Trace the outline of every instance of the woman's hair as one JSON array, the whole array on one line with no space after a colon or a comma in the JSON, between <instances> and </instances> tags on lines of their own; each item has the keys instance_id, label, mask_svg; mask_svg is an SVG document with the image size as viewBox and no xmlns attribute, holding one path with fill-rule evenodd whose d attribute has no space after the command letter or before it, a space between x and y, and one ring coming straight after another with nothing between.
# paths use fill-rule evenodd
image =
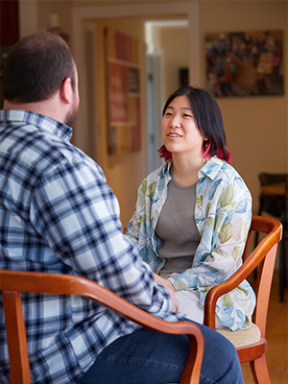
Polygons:
<instances>
[{"instance_id":1,"label":"woman's hair","mask_svg":"<svg viewBox=\"0 0 288 384\"><path fill-rule=\"evenodd\" d=\"M226 138L224 130L224 126L221 112L218 104L214 97L207 90L190 86L186 86L180 88L170 95L164 106L162 115L164 115L167 108L174 98L181 96L185 96L188 98L196 125L203 137L207 138L203 144L203 157L213 156L215 155L229 163L231 162L232 157L226 146ZM164 145L158 150L161 158L162 157L166 160L172 159L172 154L168 151Z\"/></svg>"}]
</instances>

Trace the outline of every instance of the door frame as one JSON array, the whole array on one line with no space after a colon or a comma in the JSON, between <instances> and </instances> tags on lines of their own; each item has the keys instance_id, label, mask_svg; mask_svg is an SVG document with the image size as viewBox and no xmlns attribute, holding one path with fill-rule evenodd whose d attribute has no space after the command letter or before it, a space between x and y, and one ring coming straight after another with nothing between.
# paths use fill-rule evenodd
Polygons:
<instances>
[{"instance_id":1,"label":"door frame","mask_svg":"<svg viewBox=\"0 0 288 384\"><path fill-rule=\"evenodd\" d=\"M198 2L178 2L170 3L165 2L156 4L142 4L106 6L100 6L76 7L72 8L72 33L73 53L80 77L79 90L81 100L85 100L85 82L81 80L81 76L85 71L85 63L83 59L83 35L84 31L83 24L84 20L94 20L104 18L110 18L141 17L147 15L147 17L157 17L181 15L185 15L189 22L189 76L190 84L194 85L201 85L201 66L200 43L199 12L199 7ZM87 127L85 115L80 111L76 124L76 131L81 133L82 140L76 133L75 144L84 150L82 139L88 136Z\"/></svg>"}]
</instances>

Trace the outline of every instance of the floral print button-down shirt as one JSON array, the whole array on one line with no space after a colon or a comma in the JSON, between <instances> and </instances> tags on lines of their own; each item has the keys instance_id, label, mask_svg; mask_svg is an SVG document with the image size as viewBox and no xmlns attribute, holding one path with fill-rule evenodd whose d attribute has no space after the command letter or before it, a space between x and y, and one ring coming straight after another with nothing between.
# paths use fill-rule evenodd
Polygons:
<instances>
[{"instance_id":1,"label":"floral print button-down shirt","mask_svg":"<svg viewBox=\"0 0 288 384\"><path fill-rule=\"evenodd\" d=\"M222 160L214 156L202 168L199 172L199 180L196 187L195 220L201 239L195 254L192 267L169 279L177 291L191 289L198 291L199 295L200 305L204 305L206 295L211 287L227 280L242 264L242 256L251 222L251 195L243 180L233 167ZM132 242L137 242L140 248L141 256L150 266L155 273L159 273L167 261L158 254L158 249L161 244L161 239L156 235L155 230L162 208L166 200L168 191L168 185L171 180L170 168L172 164L169 160L165 165L150 173L139 188L134 214L127 226L127 235ZM217 302L216 311L222 323L232 330L249 327L256 300L255 295L249 283L245 280L235 289L219 298Z\"/></svg>"}]
</instances>

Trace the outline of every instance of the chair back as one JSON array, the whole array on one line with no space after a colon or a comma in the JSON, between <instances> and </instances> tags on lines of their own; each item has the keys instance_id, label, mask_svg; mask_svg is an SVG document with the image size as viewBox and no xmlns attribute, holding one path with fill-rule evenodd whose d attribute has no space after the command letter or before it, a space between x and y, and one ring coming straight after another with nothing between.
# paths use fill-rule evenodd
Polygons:
<instances>
[{"instance_id":1,"label":"chair back","mask_svg":"<svg viewBox=\"0 0 288 384\"><path fill-rule=\"evenodd\" d=\"M260 173L259 178L261 186L260 203L260 209L276 217L281 217L283 225L283 219L287 219L287 214L286 209L287 203L288 181L288 174L278 174Z\"/></svg>"},{"instance_id":2,"label":"chair back","mask_svg":"<svg viewBox=\"0 0 288 384\"><path fill-rule=\"evenodd\" d=\"M180 381L181 384L199 384L200 374L204 350L204 338L202 332L195 324L188 322L182 322L170 323L154 316L142 310L116 295L111 291L90 280L76 276L56 274L16 271L8 270L0 270L0 289L2 293L9 358L11 384L31 384L29 362L25 324L22 305L21 292L45 294L76 295L87 297L112 310L118 313L124 317L146 328L164 333L177 334L187 334L190 344L190 353Z\"/></svg>"},{"instance_id":3,"label":"chair back","mask_svg":"<svg viewBox=\"0 0 288 384\"><path fill-rule=\"evenodd\" d=\"M288 175L287 173L281 174L260 173L259 176L259 178L261 186L266 186L276 184L283 184L287 186L288 184Z\"/></svg>"},{"instance_id":4,"label":"chair back","mask_svg":"<svg viewBox=\"0 0 288 384\"><path fill-rule=\"evenodd\" d=\"M261 337L265 337L267 316L271 289L278 244L282 236L282 226L280 222L275 219L257 216L253 216L244 252L242 256L243 262L242 268L246 270L247 278L258 265L258 270L254 289L256 297L256 306L252 318L252 322L256 324L260 330L261 334ZM265 236L248 257L248 253L251 236L254 231Z\"/></svg>"}]
</instances>

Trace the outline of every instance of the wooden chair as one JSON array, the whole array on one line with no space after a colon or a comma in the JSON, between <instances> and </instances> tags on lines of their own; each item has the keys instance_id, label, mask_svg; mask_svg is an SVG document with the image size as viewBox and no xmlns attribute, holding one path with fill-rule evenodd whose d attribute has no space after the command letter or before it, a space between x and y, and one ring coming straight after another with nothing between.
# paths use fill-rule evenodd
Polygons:
<instances>
[{"instance_id":1,"label":"wooden chair","mask_svg":"<svg viewBox=\"0 0 288 384\"><path fill-rule=\"evenodd\" d=\"M250 329L242 330L237 330L233 332L229 329L216 330L231 341L237 349L240 363L249 362L253 375L255 383L260 384L271 384L266 361L266 357L267 341L265 337L267 314L277 248L278 243L281 239L282 231L282 226L280 222L274 219L257 216L252 216L252 222L243 256L243 264L236 273L225 282L214 287L208 292L205 302L204 320L204 324L215 330L215 311L217 299L237 287L243 280L247 278L256 267L259 266L255 288L256 300L256 307L252 319L253 324ZM264 233L265 237L252 252L247 258L250 238L253 231Z\"/></svg>"},{"instance_id":2,"label":"wooden chair","mask_svg":"<svg viewBox=\"0 0 288 384\"><path fill-rule=\"evenodd\" d=\"M286 262L285 241L287 241L288 221L288 214L287 210L288 206L288 174L281 174L259 173L259 179L261 187L261 192L259 198L259 208L258 215L261 216L263 211L275 217L280 219L283 227L283 235L282 240L280 243L280 281L279 279L280 301L284 302L284 292L287 287L287 273ZM255 248L258 243L258 234L255 235ZM255 269L255 276L257 275L257 271Z\"/></svg>"},{"instance_id":3,"label":"wooden chair","mask_svg":"<svg viewBox=\"0 0 288 384\"><path fill-rule=\"evenodd\" d=\"M146 328L164 333L177 334L187 334L190 344L190 353L180 381L181 384L198 384L199 380L204 350L204 338L202 332L195 324L187 322L182 322L170 323L160 319L140 309L126 301L107 289L87 279L69 275L54 274L5 270L0 270L0 290L2 290L8 348L10 367L11 384L31 384L26 334L22 305L21 292L27 292L68 295L80 295L91 299L103 305Z\"/></svg>"}]
</instances>

